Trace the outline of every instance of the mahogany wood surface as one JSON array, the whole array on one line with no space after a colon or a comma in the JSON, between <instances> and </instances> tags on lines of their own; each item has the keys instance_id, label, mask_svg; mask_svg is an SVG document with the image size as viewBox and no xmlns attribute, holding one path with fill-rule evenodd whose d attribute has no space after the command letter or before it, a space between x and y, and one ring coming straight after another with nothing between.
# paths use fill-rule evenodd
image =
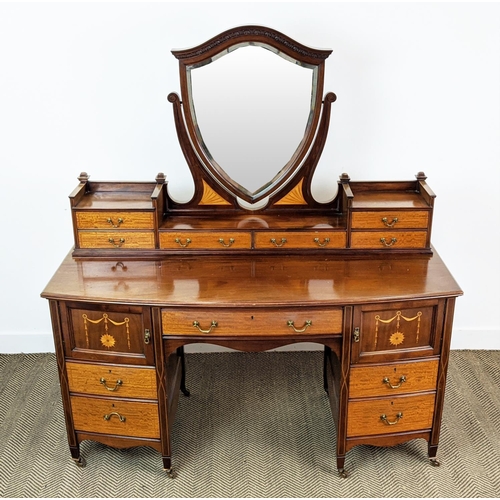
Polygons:
<instances>
[{"instance_id":1,"label":"mahogany wood surface","mask_svg":"<svg viewBox=\"0 0 500 500\"><path fill-rule=\"evenodd\" d=\"M436 251L432 256L396 257L362 259L326 257L322 258L301 258L282 254L276 257L213 257L209 259L173 257L162 260L123 260L128 271L110 271L118 264L117 260L106 261L110 270L108 275L100 275L104 261L83 261L68 254L42 293L45 298L96 302L158 305L175 304L189 307L193 305L222 307L254 305L258 307L275 305L302 306L341 305L370 302L381 302L462 295L462 291ZM137 266L144 270L141 279L127 280L127 272ZM91 271L96 265L96 273Z\"/></svg>"}]
</instances>

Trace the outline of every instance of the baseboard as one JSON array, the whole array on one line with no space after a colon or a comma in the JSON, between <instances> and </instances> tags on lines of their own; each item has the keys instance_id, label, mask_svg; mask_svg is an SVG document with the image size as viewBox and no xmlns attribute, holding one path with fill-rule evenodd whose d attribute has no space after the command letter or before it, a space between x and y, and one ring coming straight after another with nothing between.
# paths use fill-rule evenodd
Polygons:
<instances>
[{"instance_id":1,"label":"baseboard","mask_svg":"<svg viewBox=\"0 0 500 500\"><path fill-rule=\"evenodd\" d=\"M33 353L54 352L54 346L53 339L51 334L12 334L0 333L0 353L10 354L17 353ZM468 329L458 329L453 332L451 348L458 350L500 350L500 331L495 329L486 330ZM231 351L231 349L210 344L194 344L186 346L186 352L220 352ZM317 350L322 348L319 344L311 343L298 343L276 349L277 350L293 351L302 350Z\"/></svg>"}]
</instances>

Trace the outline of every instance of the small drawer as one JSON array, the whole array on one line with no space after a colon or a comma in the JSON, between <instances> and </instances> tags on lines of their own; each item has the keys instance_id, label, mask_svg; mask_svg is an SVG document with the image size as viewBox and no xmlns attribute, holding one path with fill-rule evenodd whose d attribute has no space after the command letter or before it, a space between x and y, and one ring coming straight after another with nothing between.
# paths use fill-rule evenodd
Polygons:
<instances>
[{"instance_id":1,"label":"small drawer","mask_svg":"<svg viewBox=\"0 0 500 500\"><path fill-rule=\"evenodd\" d=\"M117 260L82 260L78 260L78 266L84 279L111 280L124 280L128 279L139 280L154 279L160 272L160 265L155 261L139 261Z\"/></svg>"},{"instance_id":2,"label":"small drawer","mask_svg":"<svg viewBox=\"0 0 500 500\"><path fill-rule=\"evenodd\" d=\"M430 429L432 426L435 397L435 393L429 393L398 397L348 401L347 437L379 435Z\"/></svg>"},{"instance_id":3,"label":"small drawer","mask_svg":"<svg viewBox=\"0 0 500 500\"><path fill-rule=\"evenodd\" d=\"M77 229L154 229L154 220L152 212L120 212L92 211L80 211L76 213Z\"/></svg>"},{"instance_id":4,"label":"small drawer","mask_svg":"<svg viewBox=\"0 0 500 500\"><path fill-rule=\"evenodd\" d=\"M389 229L393 228L398 229L426 229L428 226L428 221L429 215L428 211L396 211L392 212L380 211L361 211L352 213L352 220L351 227L355 229Z\"/></svg>"},{"instance_id":5,"label":"small drawer","mask_svg":"<svg viewBox=\"0 0 500 500\"><path fill-rule=\"evenodd\" d=\"M118 248L127 249L135 249L142 248L149 249L155 247L154 232L128 231L78 231L78 237L80 248L91 248L114 249Z\"/></svg>"},{"instance_id":6,"label":"small drawer","mask_svg":"<svg viewBox=\"0 0 500 500\"><path fill-rule=\"evenodd\" d=\"M179 249L194 250L213 249L217 250L232 249L251 249L251 232L217 231L211 232L185 231L179 232L161 231L159 236L160 240L160 248L165 249Z\"/></svg>"},{"instance_id":7,"label":"small drawer","mask_svg":"<svg viewBox=\"0 0 500 500\"><path fill-rule=\"evenodd\" d=\"M77 393L118 397L124 397L144 399L157 399L156 373L154 368L138 368L119 365L103 364L95 364L68 362L66 365L70 392Z\"/></svg>"},{"instance_id":8,"label":"small drawer","mask_svg":"<svg viewBox=\"0 0 500 500\"><path fill-rule=\"evenodd\" d=\"M433 360L411 362L405 363L394 363L382 365L366 366L353 366L350 371L349 390L349 397L354 398L395 395L398 394L430 391L435 390L437 381L438 363L438 359Z\"/></svg>"},{"instance_id":9,"label":"small drawer","mask_svg":"<svg viewBox=\"0 0 500 500\"><path fill-rule=\"evenodd\" d=\"M340 231L336 232L310 231L284 231L280 232L268 231L255 233L255 248L266 249L278 248L287 249L293 248L308 249L319 248L317 249L340 248L345 248L346 244L346 233Z\"/></svg>"},{"instance_id":10,"label":"small drawer","mask_svg":"<svg viewBox=\"0 0 500 500\"><path fill-rule=\"evenodd\" d=\"M302 311L298 308L291 310L260 310L194 309L162 309L162 329L164 335L209 335L213 336L230 335L234 336L263 335L287 335L302 334L306 335L325 334L337 334L342 332L342 309L323 309L313 310L309 309Z\"/></svg>"},{"instance_id":11,"label":"small drawer","mask_svg":"<svg viewBox=\"0 0 500 500\"><path fill-rule=\"evenodd\" d=\"M122 436L148 438L160 438L159 426L158 405L154 402L141 402L113 399L77 396L70 396L74 427L76 431L102 433Z\"/></svg>"},{"instance_id":12,"label":"small drawer","mask_svg":"<svg viewBox=\"0 0 500 500\"><path fill-rule=\"evenodd\" d=\"M425 248L427 240L427 231L353 231L351 235L351 248L360 249L367 248L374 249L396 249L419 248Z\"/></svg>"}]
</instances>

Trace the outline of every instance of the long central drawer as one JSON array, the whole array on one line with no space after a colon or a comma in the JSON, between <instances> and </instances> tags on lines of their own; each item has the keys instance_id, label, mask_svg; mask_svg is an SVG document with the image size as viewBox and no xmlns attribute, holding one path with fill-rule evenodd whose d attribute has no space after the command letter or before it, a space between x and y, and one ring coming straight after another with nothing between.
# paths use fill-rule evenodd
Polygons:
<instances>
[{"instance_id":1,"label":"long central drawer","mask_svg":"<svg viewBox=\"0 0 500 500\"><path fill-rule=\"evenodd\" d=\"M264 310L254 309L203 309L169 308L162 310L162 330L164 335L205 335L209 336L228 335L234 336L265 335L301 334L307 335L324 334L336 334L342 332L342 308L316 309L268 309Z\"/></svg>"}]
</instances>

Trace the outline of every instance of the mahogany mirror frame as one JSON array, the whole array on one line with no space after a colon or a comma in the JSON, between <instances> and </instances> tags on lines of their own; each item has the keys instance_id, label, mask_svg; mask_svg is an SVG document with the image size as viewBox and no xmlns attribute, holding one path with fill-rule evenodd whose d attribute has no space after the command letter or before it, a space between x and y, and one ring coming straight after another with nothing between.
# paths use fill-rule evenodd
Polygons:
<instances>
[{"instance_id":1,"label":"mahogany mirror frame","mask_svg":"<svg viewBox=\"0 0 500 500\"><path fill-rule=\"evenodd\" d=\"M334 93L328 93L323 99L325 61L331 53L331 49L319 49L308 47L273 29L261 26L250 25L229 29L201 44L188 49L172 50L172 54L179 60L181 98L175 93L169 94L168 99L174 106L174 116L179 142L193 177L195 188L194 197L187 203L177 203L171 200L169 204L171 209L191 208L206 204L207 197L214 199L221 198L221 206L241 208L238 198L253 205L269 196L267 207L271 206L272 202L284 197L301 182L303 194L301 195L307 204L316 204L310 193L310 184L315 167L323 149L328 129L331 103L337 98ZM213 164L207 151L199 137L196 122L189 105L190 91L190 81L189 72L191 68L203 65L236 47L250 44L270 47L277 54L282 53L301 64L316 69L316 90L311 101L312 112L302 140L289 161L270 182L254 193L250 193L227 175L217 164Z\"/></svg>"}]
</instances>

